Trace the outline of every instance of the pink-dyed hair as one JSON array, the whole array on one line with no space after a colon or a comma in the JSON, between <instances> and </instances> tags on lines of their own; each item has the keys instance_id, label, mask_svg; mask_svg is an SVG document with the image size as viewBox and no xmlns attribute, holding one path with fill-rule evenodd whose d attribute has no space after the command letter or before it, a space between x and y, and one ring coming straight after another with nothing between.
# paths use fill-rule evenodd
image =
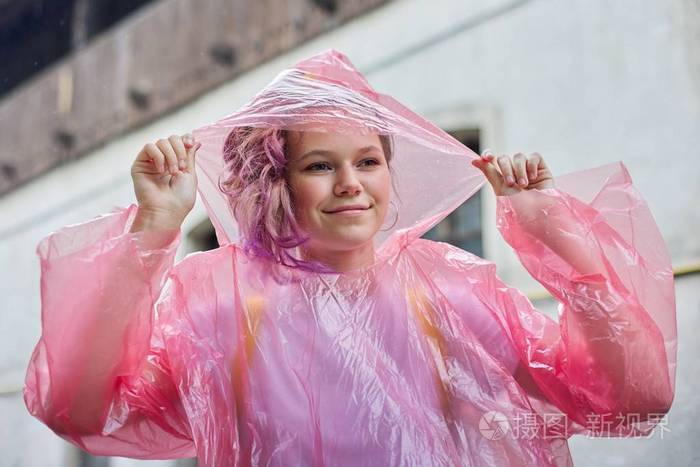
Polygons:
<instances>
[{"instance_id":1,"label":"pink-dyed hair","mask_svg":"<svg viewBox=\"0 0 700 467\"><path fill-rule=\"evenodd\" d=\"M235 127L229 134L224 144L223 155L226 167L226 171L219 183L220 190L227 195L240 230L243 248L249 253L272 260L282 265L320 272L332 272L328 267L318 262L304 260L294 255L294 249L308 240L308 236L304 234L295 217L293 199L286 179L286 167L288 160L288 131L280 128ZM378 135L388 164L391 159L393 151L391 136Z\"/></svg>"}]
</instances>

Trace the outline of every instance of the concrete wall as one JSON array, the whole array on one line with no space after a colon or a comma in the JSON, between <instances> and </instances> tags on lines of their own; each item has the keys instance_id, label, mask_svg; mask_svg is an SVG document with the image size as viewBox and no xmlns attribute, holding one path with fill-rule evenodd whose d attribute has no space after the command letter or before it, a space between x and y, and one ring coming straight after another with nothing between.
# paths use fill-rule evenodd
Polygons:
<instances>
[{"instance_id":1,"label":"concrete wall","mask_svg":"<svg viewBox=\"0 0 700 467\"><path fill-rule=\"evenodd\" d=\"M65 444L25 413L18 392L29 355L39 335L39 273L34 248L43 235L66 224L78 222L134 201L129 172L130 164L143 143L174 133L182 133L228 114L268 82L280 69L329 46L345 52L376 87L445 127L479 126L484 146L501 153L540 151L556 175L623 159L657 219L677 267L700 262L700 217L699 200L700 94L700 12L695 1L632 1L488 1L408 0L394 2L288 53L205 95L181 109L108 144L83 159L63 167L0 199L0 294L3 298L0 326L0 385L3 389L0 440L5 465L39 466L64 465L71 455ZM695 359L700 346L691 334L699 319L698 275L688 275L677 281L679 322L681 332L677 398L670 416L666 440L573 440L571 444L576 465L690 465L700 401L692 389L700 380L700 369ZM495 229L494 197L484 196L486 256L497 262L503 280L528 292L542 288L528 276ZM206 219L200 203L182 228L185 233ZM542 309L552 309L553 303L542 302ZM180 257L188 250L184 243Z\"/></svg>"}]
</instances>

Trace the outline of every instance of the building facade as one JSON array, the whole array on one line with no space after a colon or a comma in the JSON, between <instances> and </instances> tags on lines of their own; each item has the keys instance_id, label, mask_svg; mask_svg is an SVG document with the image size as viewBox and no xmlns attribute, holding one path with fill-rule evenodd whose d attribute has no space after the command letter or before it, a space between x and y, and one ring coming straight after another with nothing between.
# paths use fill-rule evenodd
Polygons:
<instances>
[{"instance_id":1,"label":"building facade","mask_svg":"<svg viewBox=\"0 0 700 467\"><path fill-rule=\"evenodd\" d=\"M689 465L700 460L692 445L699 435L700 400L693 389L700 380L700 341L692 334L700 325L700 153L700 4L694 0L619 1L489 0L466 2L455 0L418 0L359 2L257 2L192 2L160 0L142 8L95 39L4 95L0 103L2 180L0 184L0 293L2 297L0 329L0 464L22 466L69 466L194 465L193 461L140 461L86 457L28 415L21 398L24 371L40 332L39 266L34 247L49 232L135 202L129 169L141 146L160 138L183 133L230 114L284 68L317 52L333 47L345 53L378 91L389 94L477 150L489 147L496 153L540 152L556 175L622 160L648 202L666 240L676 272L679 349L676 399L665 423L648 439L606 440L574 437L570 442L575 465ZM495 198L488 185L471 202L431 235L453 241L497 263L500 278L524 291L541 311L556 316L556 304L527 273L495 227ZM183 241L177 257L212 246L211 226L200 200L183 225ZM161 37L174 24L191 23L182 39ZM187 69L167 79L156 79L159 64L169 70ZM223 11L214 7L216 3L230 5ZM258 7L277 12L269 17ZM188 55L196 65L185 65Z\"/></svg>"}]
</instances>

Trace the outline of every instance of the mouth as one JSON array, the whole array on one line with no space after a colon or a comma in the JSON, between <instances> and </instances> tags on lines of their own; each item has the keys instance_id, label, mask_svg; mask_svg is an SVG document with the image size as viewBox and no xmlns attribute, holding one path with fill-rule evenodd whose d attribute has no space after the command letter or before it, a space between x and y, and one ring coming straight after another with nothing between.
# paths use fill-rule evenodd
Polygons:
<instances>
[{"instance_id":1,"label":"mouth","mask_svg":"<svg viewBox=\"0 0 700 467\"><path fill-rule=\"evenodd\" d=\"M359 205L350 205L346 206L339 207L331 210L325 210L322 212L329 214L335 214L346 213L346 214L363 212L371 208L371 206Z\"/></svg>"}]
</instances>

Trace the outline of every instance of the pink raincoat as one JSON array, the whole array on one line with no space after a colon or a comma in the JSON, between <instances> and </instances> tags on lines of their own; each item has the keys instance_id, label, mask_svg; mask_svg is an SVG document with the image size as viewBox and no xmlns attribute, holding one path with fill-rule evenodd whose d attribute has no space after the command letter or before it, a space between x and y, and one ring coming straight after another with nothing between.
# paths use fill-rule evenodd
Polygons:
<instances>
[{"instance_id":1,"label":"pink raincoat","mask_svg":"<svg viewBox=\"0 0 700 467\"><path fill-rule=\"evenodd\" d=\"M621 162L556 178L556 187L497 197L497 227L529 272L560 302L558 323L537 311L522 293L498 280L495 264L447 244L419 237L477 191L486 180L469 162L476 155L438 128L389 97L375 92L344 55L332 50L309 58L284 71L237 113L193 133L202 144L197 163L199 190L222 246L172 263L181 236L178 230L129 233L137 207L133 205L47 235L36 248L41 260L42 334L29 365L24 394L28 410L65 439L96 455L117 455L149 459L197 456L201 466L339 466L572 465L566 439L574 433L613 436L646 435L668 410L675 390L676 327L673 275L666 247L650 212ZM393 166L398 184L398 222L376 238L378 260L374 266L344 274L313 273L277 267L240 249L235 221L217 185L222 172L222 144L231 128L238 125L392 135L395 143Z\"/></svg>"}]
</instances>

